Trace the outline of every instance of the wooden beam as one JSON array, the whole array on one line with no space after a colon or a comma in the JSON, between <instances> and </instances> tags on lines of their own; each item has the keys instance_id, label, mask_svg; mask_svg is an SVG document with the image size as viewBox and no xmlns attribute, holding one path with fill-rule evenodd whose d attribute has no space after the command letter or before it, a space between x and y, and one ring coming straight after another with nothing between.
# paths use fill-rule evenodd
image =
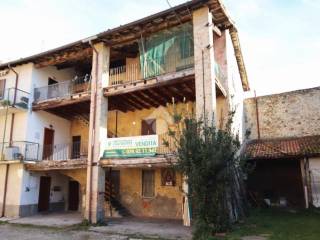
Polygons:
<instances>
[{"instance_id":1,"label":"wooden beam","mask_svg":"<svg viewBox=\"0 0 320 240\"><path fill-rule=\"evenodd\" d=\"M138 82L134 84L124 84L120 86L115 87L111 86L104 89L104 96L108 97L118 95L125 94L130 92L139 91L151 88L163 86L180 82L188 81L194 78L194 70L193 68L177 72L163 75L155 78L142 81Z\"/></svg>"},{"instance_id":2,"label":"wooden beam","mask_svg":"<svg viewBox=\"0 0 320 240\"><path fill-rule=\"evenodd\" d=\"M162 95L157 92L157 88L152 88L154 89L147 89L146 91L150 94L151 94L154 99L158 99L160 101L161 105L166 106L167 102L168 104L168 99L164 98L163 95Z\"/></svg>"},{"instance_id":3,"label":"wooden beam","mask_svg":"<svg viewBox=\"0 0 320 240\"><path fill-rule=\"evenodd\" d=\"M213 31L217 36L221 37L222 35L221 31L215 24L213 27Z\"/></svg>"},{"instance_id":4,"label":"wooden beam","mask_svg":"<svg viewBox=\"0 0 320 240\"><path fill-rule=\"evenodd\" d=\"M133 93L129 93L127 94L126 95L126 96L137 104L141 106L143 107L141 108L149 108L153 106L145 102L133 95Z\"/></svg>"},{"instance_id":5,"label":"wooden beam","mask_svg":"<svg viewBox=\"0 0 320 240\"><path fill-rule=\"evenodd\" d=\"M72 98L58 99L54 99L45 101L38 103L34 103L32 107L32 110L35 111L44 110L69 105L87 101L91 100L90 99L90 93L85 93L87 94L83 94L76 98Z\"/></svg>"},{"instance_id":6,"label":"wooden beam","mask_svg":"<svg viewBox=\"0 0 320 240\"><path fill-rule=\"evenodd\" d=\"M152 107L158 107L160 104L153 99L147 94L143 91L138 91L133 93L135 94L135 95L144 101L149 103Z\"/></svg>"},{"instance_id":7,"label":"wooden beam","mask_svg":"<svg viewBox=\"0 0 320 240\"><path fill-rule=\"evenodd\" d=\"M42 59L39 60L35 62L35 66L36 68L40 68L48 66L61 64L66 62L69 61L77 61L82 60L87 58L91 58L92 54L92 49L90 47L80 50L71 50L73 51L58 53L60 54L50 55L49 57Z\"/></svg>"}]
</instances>

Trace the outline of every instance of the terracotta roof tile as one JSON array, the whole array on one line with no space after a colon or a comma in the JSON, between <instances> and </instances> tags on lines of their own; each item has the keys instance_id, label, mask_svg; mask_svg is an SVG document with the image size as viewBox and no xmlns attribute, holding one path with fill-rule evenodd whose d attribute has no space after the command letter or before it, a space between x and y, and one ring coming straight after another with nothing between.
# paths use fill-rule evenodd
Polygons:
<instances>
[{"instance_id":1,"label":"terracotta roof tile","mask_svg":"<svg viewBox=\"0 0 320 240\"><path fill-rule=\"evenodd\" d=\"M247 143L244 153L250 159L270 159L285 158L307 156L315 156L320 155L320 135L314 135L316 136L311 136L288 138L262 139L258 140L253 140Z\"/></svg>"}]
</instances>

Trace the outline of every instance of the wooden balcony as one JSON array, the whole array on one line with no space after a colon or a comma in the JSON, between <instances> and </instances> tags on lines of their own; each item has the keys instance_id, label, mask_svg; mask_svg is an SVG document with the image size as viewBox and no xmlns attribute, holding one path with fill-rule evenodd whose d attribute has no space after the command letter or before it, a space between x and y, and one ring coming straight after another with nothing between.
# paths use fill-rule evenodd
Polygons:
<instances>
[{"instance_id":1,"label":"wooden balcony","mask_svg":"<svg viewBox=\"0 0 320 240\"><path fill-rule=\"evenodd\" d=\"M91 80L91 76L87 74L83 77L76 77L72 80L65 81L50 85L42 87L36 88L34 90L34 99L32 108L34 111L39 110L43 110L51 108L55 108L61 106L68 105L90 100Z\"/></svg>"},{"instance_id":2,"label":"wooden balcony","mask_svg":"<svg viewBox=\"0 0 320 240\"><path fill-rule=\"evenodd\" d=\"M39 154L39 158L32 163L26 161L26 169L33 171L56 170L61 170L76 169L85 168L86 166L88 155L88 142L76 142L74 143L59 144L53 145L48 145L42 146L42 154Z\"/></svg>"}]
</instances>

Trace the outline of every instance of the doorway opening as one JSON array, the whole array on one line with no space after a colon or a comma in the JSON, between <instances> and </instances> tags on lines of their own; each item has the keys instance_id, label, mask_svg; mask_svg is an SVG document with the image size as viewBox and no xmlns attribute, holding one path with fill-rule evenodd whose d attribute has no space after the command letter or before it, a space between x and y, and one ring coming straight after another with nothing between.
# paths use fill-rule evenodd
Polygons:
<instances>
[{"instance_id":1,"label":"doorway opening","mask_svg":"<svg viewBox=\"0 0 320 240\"><path fill-rule=\"evenodd\" d=\"M51 181L51 177L41 176L40 179L39 200L38 198L38 210L39 212L48 211L49 209L50 195Z\"/></svg>"},{"instance_id":2,"label":"doorway opening","mask_svg":"<svg viewBox=\"0 0 320 240\"><path fill-rule=\"evenodd\" d=\"M76 181L69 181L69 187L68 204L68 210L73 211L78 211L79 207L79 183Z\"/></svg>"}]
</instances>

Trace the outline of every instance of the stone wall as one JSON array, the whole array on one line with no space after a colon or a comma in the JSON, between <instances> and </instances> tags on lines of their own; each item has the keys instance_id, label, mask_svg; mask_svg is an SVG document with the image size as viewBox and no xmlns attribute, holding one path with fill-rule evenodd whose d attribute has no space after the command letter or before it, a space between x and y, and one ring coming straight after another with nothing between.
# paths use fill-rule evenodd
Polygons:
<instances>
[{"instance_id":1,"label":"stone wall","mask_svg":"<svg viewBox=\"0 0 320 240\"><path fill-rule=\"evenodd\" d=\"M260 130L260 134L261 138L297 137L312 135L320 135L320 87L307 89L259 97L257 99ZM244 132L251 132L249 139L257 139L257 126L255 98L245 99L244 110Z\"/></svg>"}]
</instances>

